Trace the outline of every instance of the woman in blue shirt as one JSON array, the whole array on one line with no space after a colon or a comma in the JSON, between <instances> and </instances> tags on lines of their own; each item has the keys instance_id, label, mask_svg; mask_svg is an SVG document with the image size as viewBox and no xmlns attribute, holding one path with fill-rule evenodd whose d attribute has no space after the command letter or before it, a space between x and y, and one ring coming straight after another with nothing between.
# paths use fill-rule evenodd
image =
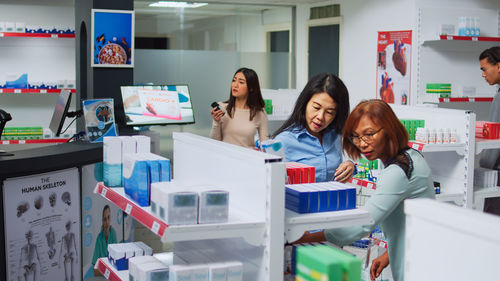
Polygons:
<instances>
[{"instance_id":1,"label":"woman in blue shirt","mask_svg":"<svg viewBox=\"0 0 500 281\"><path fill-rule=\"evenodd\" d=\"M343 82L336 76L332 74L322 73L311 78L297 99L293 112L290 117L274 134L276 140L280 140L284 147L286 161L303 163L315 167L316 182L335 181L346 182L352 176L355 169L354 163L350 161L342 162L341 134L350 109L348 91Z\"/></svg>"}]
</instances>

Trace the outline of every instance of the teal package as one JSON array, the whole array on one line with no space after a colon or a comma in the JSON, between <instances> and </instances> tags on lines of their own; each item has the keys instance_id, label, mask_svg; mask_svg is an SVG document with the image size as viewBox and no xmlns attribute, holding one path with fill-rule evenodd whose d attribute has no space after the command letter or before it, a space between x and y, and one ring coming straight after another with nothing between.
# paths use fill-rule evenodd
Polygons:
<instances>
[{"instance_id":1,"label":"teal package","mask_svg":"<svg viewBox=\"0 0 500 281\"><path fill-rule=\"evenodd\" d=\"M109 164L105 162L103 164L103 181L105 186L112 187L121 187L122 185L122 164Z\"/></svg>"}]
</instances>

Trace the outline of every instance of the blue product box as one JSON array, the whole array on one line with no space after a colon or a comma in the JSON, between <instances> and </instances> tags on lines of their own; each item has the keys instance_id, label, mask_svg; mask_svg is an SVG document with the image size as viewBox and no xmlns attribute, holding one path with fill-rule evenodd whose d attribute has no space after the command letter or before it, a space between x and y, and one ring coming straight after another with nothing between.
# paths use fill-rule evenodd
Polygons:
<instances>
[{"instance_id":1,"label":"blue product box","mask_svg":"<svg viewBox=\"0 0 500 281\"><path fill-rule=\"evenodd\" d=\"M324 212L328 211L328 199L329 193L328 195L328 190L319 185L313 184L307 184L307 187L312 189L313 190L318 192L319 203L319 207L318 211L320 212Z\"/></svg>"},{"instance_id":2,"label":"blue product box","mask_svg":"<svg viewBox=\"0 0 500 281\"><path fill-rule=\"evenodd\" d=\"M124 156L123 171L123 177L124 187L125 193L131 197L135 202L141 206L150 206L150 179L148 162L142 154L128 154Z\"/></svg>"},{"instance_id":3,"label":"blue product box","mask_svg":"<svg viewBox=\"0 0 500 281\"><path fill-rule=\"evenodd\" d=\"M128 262L129 258L133 257L135 253L133 249L128 246L127 243L123 243L125 244L108 244L108 259L113 266L118 270L128 270Z\"/></svg>"},{"instance_id":4,"label":"blue product box","mask_svg":"<svg viewBox=\"0 0 500 281\"><path fill-rule=\"evenodd\" d=\"M354 188L346 188L347 196L347 209L355 209L356 207L356 189Z\"/></svg>"},{"instance_id":5,"label":"blue product box","mask_svg":"<svg viewBox=\"0 0 500 281\"><path fill-rule=\"evenodd\" d=\"M285 202L285 206L286 208L298 213L305 213L309 212L309 193L305 192L302 190L296 185L290 186L292 185L287 185L286 187Z\"/></svg>"}]
</instances>

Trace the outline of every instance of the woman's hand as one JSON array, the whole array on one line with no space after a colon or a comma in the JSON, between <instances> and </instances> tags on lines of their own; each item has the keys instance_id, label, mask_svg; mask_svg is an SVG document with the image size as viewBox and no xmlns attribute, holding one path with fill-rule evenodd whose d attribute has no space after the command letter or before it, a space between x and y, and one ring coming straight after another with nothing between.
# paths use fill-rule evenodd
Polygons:
<instances>
[{"instance_id":1,"label":"woman's hand","mask_svg":"<svg viewBox=\"0 0 500 281\"><path fill-rule=\"evenodd\" d=\"M214 121L219 122L220 122L221 119L224 114L222 110L216 108L212 108L210 112L211 115Z\"/></svg>"},{"instance_id":2,"label":"woman's hand","mask_svg":"<svg viewBox=\"0 0 500 281\"><path fill-rule=\"evenodd\" d=\"M372 261L372 264L370 270L370 276L372 281L373 281L378 277L379 277L383 269L387 267L389 264L389 260L388 253L386 250L386 252Z\"/></svg>"},{"instance_id":3,"label":"woman's hand","mask_svg":"<svg viewBox=\"0 0 500 281\"><path fill-rule=\"evenodd\" d=\"M345 161L340 164L336 170L335 174L334 175L334 180L337 181L344 183L348 181L352 176L354 172L355 168L354 162L350 161Z\"/></svg>"}]
</instances>

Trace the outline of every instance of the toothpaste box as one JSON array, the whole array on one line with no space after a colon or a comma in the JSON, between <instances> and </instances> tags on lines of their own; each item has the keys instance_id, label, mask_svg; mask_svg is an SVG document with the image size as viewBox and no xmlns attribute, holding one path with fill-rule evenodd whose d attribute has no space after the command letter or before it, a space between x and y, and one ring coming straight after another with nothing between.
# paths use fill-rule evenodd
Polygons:
<instances>
[{"instance_id":1,"label":"toothpaste box","mask_svg":"<svg viewBox=\"0 0 500 281\"><path fill-rule=\"evenodd\" d=\"M237 261L230 261L232 262L227 262L225 263L227 270L227 281L242 281L243 279L243 265L241 262Z\"/></svg>"},{"instance_id":2,"label":"toothpaste box","mask_svg":"<svg viewBox=\"0 0 500 281\"><path fill-rule=\"evenodd\" d=\"M211 263L213 264L209 264L209 280L212 281L227 281L227 266L223 263Z\"/></svg>"}]
</instances>

